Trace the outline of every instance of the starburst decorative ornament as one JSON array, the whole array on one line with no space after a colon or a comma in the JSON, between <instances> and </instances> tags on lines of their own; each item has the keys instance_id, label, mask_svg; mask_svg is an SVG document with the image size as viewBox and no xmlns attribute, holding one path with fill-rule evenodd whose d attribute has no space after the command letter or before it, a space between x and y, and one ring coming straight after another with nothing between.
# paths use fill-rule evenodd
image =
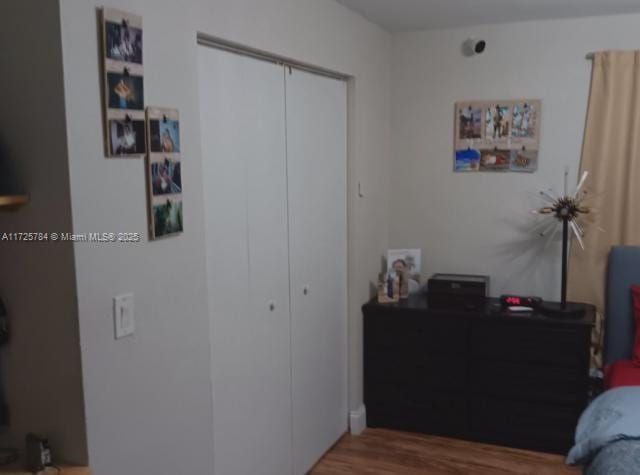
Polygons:
<instances>
[{"instance_id":1,"label":"starburst decorative ornament","mask_svg":"<svg viewBox=\"0 0 640 475\"><path fill-rule=\"evenodd\" d=\"M545 202L545 206L532 211L533 213L546 216L550 220L545 229L538 234L545 236L553 230L549 242L553 239L558 229L558 224L562 225L563 236L562 241L562 275L561 304L545 303L541 308L543 312L551 316L574 317L581 317L585 312L584 306L579 304L567 303L567 268L569 232L573 233L582 249L585 249L583 239L585 235L584 230L579 221L584 215L590 214L591 210L584 202L588 192L582 190L589 173L585 171L582 175L573 194L568 194L568 170L565 170L564 183L564 195L557 197L550 191L540 191L540 196Z\"/></svg>"}]
</instances>

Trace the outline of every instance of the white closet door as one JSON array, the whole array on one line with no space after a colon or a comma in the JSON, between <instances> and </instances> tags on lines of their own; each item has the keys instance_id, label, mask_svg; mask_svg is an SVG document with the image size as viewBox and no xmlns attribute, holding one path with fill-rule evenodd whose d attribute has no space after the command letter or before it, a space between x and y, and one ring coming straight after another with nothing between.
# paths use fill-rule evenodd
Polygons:
<instances>
[{"instance_id":1,"label":"white closet door","mask_svg":"<svg viewBox=\"0 0 640 475\"><path fill-rule=\"evenodd\" d=\"M304 474L347 429L348 414L347 403L347 205L346 197L347 178L347 99L345 82L294 70L291 74L286 71L287 154L289 210L292 335L292 378L294 474Z\"/></svg>"},{"instance_id":2,"label":"white closet door","mask_svg":"<svg viewBox=\"0 0 640 475\"><path fill-rule=\"evenodd\" d=\"M218 475L284 475L292 472L291 435L291 393L289 285L287 216L284 84L282 67L206 47L199 47L200 99L206 226L208 285L211 324L213 393L214 473Z\"/></svg>"}]
</instances>

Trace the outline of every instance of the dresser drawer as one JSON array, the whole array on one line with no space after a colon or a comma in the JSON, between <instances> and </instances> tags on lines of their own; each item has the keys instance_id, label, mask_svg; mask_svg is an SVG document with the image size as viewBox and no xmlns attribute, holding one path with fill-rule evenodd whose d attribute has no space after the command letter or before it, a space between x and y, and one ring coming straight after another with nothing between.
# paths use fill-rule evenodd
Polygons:
<instances>
[{"instance_id":1,"label":"dresser drawer","mask_svg":"<svg viewBox=\"0 0 640 475\"><path fill-rule=\"evenodd\" d=\"M594 317L594 308L588 307L584 318L573 320L553 320L540 315L512 316L495 310L495 302L489 301L483 311L462 313L430 310L425 296L413 296L408 301L384 306L371 301L364 306L364 393L368 425L454 437L541 451L564 452L570 447L578 418L587 401L590 334Z\"/></svg>"},{"instance_id":2,"label":"dresser drawer","mask_svg":"<svg viewBox=\"0 0 640 475\"><path fill-rule=\"evenodd\" d=\"M419 404L389 405L367 405L367 426L372 427L385 427L394 429L428 433L445 436L462 436L466 428L466 403L464 399L446 394L433 393L428 397L423 397Z\"/></svg>"},{"instance_id":3,"label":"dresser drawer","mask_svg":"<svg viewBox=\"0 0 640 475\"><path fill-rule=\"evenodd\" d=\"M545 367L495 361L487 362L471 362L469 372L470 392L474 394L485 394L517 399L527 401L546 401L559 404L574 405L583 403L587 398L588 374L581 375L574 370L551 366Z\"/></svg>"},{"instance_id":4,"label":"dresser drawer","mask_svg":"<svg viewBox=\"0 0 640 475\"><path fill-rule=\"evenodd\" d=\"M459 354L465 354L467 350L468 325L466 319L455 317L426 317L419 314L395 315L390 310L388 314L381 313L365 318L365 343L370 351L397 351L414 355L439 353L452 355Z\"/></svg>"},{"instance_id":5,"label":"dresser drawer","mask_svg":"<svg viewBox=\"0 0 640 475\"><path fill-rule=\"evenodd\" d=\"M517 322L475 322L471 327L470 344L471 358L478 359L505 360L519 362L567 367L582 367L588 364L588 357L590 329L572 328L567 328L556 325L543 326Z\"/></svg>"},{"instance_id":6,"label":"dresser drawer","mask_svg":"<svg viewBox=\"0 0 640 475\"><path fill-rule=\"evenodd\" d=\"M464 358L439 355L430 355L408 361L398 360L393 354L388 354L386 359L379 355L373 356L365 360L365 381L368 389L374 390L381 385L401 385L409 389L412 393L417 394L434 390L463 390L467 383L467 362Z\"/></svg>"},{"instance_id":7,"label":"dresser drawer","mask_svg":"<svg viewBox=\"0 0 640 475\"><path fill-rule=\"evenodd\" d=\"M475 440L512 446L564 453L571 447L574 433L580 411L575 408L568 408L550 405L526 403L500 399L476 398L470 402L469 411L469 436Z\"/></svg>"}]
</instances>

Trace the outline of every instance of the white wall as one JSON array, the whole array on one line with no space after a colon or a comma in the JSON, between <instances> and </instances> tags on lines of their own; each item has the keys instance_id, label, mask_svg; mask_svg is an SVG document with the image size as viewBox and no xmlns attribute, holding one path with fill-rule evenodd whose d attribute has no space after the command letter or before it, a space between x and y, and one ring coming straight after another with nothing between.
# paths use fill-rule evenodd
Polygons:
<instances>
[{"instance_id":1,"label":"white wall","mask_svg":"<svg viewBox=\"0 0 640 475\"><path fill-rule=\"evenodd\" d=\"M559 243L545 249L545 242L529 231L536 218L527 212L538 203L535 192L552 184L560 192L564 167L569 165L573 182L578 171L589 89L591 64L585 57L588 52L607 49L636 49L640 44L640 14L572 20L527 22L394 35L392 54L392 151L390 165L390 245L396 247L422 247L425 275L438 272L491 274L493 295L509 292L536 294L546 298L559 298ZM536 174L453 173L453 141L454 103L459 100L508 99L513 98L541 98L543 102L539 170ZM461 55L461 43L471 35L488 41L484 55L468 58Z\"/></svg>"},{"instance_id":2,"label":"white wall","mask_svg":"<svg viewBox=\"0 0 640 475\"><path fill-rule=\"evenodd\" d=\"M23 449L25 433L34 432L50 438L53 452L58 458L79 463L86 463L87 455L78 328L73 249L70 242L15 242L1 241L0 246L0 296L6 305L10 321L11 341L0 349L1 374L9 407L10 429L0 437L0 446ZM0 233L25 232L70 232L72 227L67 154L60 31L57 0L42 2L38 0L3 0L0 4L0 18L4 19L0 32L0 90L4 91L0 119L0 194L7 191L30 192L30 203L15 211L0 210Z\"/></svg>"},{"instance_id":3,"label":"white wall","mask_svg":"<svg viewBox=\"0 0 640 475\"><path fill-rule=\"evenodd\" d=\"M168 473L211 473L211 399L203 215L203 200L198 102L196 32L204 32L355 76L350 88L350 179L349 184L351 377L350 382L350 406L355 409L362 402L362 331L360 305L369 298L369 281L374 279L379 265L379 256L387 247L388 195L387 161L389 152L390 36L331 0L101 0L61 0L62 36L73 219L75 232L124 231L145 233L142 244L76 244L75 252L90 463L96 475ZM102 5L119 8L144 16L145 103L179 108L181 116L185 234L157 242L146 241L146 206L143 160L107 160L103 155L100 81L96 8ZM125 291L135 292L136 332L135 337L113 341L112 296ZM356 200L356 180L363 181L367 196Z\"/></svg>"}]
</instances>

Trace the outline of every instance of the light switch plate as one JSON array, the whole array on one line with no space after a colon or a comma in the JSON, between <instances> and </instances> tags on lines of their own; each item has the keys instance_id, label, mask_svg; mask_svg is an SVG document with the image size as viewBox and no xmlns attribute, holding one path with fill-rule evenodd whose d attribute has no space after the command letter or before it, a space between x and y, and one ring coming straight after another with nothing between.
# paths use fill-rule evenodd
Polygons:
<instances>
[{"instance_id":1,"label":"light switch plate","mask_svg":"<svg viewBox=\"0 0 640 475\"><path fill-rule=\"evenodd\" d=\"M135 330L134 319L134 295L130 293L128 294L123 294L115 297L113 310L115 339L120 339L133 334Z\"/></svg>"}]
</instances>

